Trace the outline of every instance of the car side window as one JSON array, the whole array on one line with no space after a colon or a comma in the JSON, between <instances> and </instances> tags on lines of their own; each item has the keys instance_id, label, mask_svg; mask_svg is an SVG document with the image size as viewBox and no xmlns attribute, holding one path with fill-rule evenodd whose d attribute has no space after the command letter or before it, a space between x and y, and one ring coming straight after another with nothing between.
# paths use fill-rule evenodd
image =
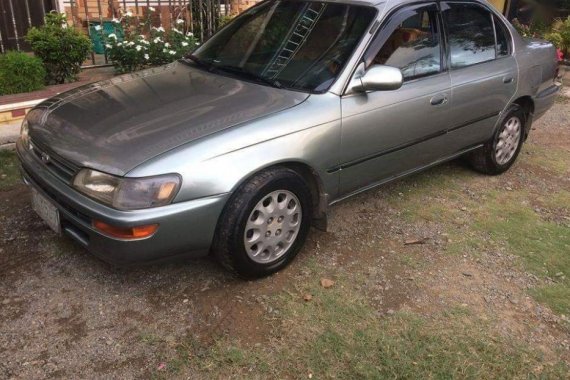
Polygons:
<instances>
[{"instance_id":1,"label":"car side window","mask_svg":"<svg viewBox=\"0 0 570 380\"><path fill-rule=\"evenodd\" d=\"M437 8L431 6L424 8L418 9L410 16L401 22L392 32L382 47L373 59L372 63L391 66L401 69L405 81L433 74L440 73L442 68L441 63L441 46L440 27L437 16Z\"/></svg>"},{"instance_id":2,"label":"car side window","mask_svg":"<svg viewBox=\"0 0 570 380\"><path fill-rule=\"evenodd\" d=\"M450 3L443 12L443 17L447 28L450 53L450 62L451 68L460 68L495 59L495 37L492 17L491 13L478 5L462 3Z\"/></svg>"},{"instance_id":3,"label":"car side window","mask_svg":"<svg viewBox=\"0 0 570 380\"><path fill-rule=\"evenodd\" d=\"M510 38L507 30L504 24L497 16L493 15L493 19L495 26L497 48L496 50L497 58L507 56L510 54Z\"/></svg>"}]
</instances>

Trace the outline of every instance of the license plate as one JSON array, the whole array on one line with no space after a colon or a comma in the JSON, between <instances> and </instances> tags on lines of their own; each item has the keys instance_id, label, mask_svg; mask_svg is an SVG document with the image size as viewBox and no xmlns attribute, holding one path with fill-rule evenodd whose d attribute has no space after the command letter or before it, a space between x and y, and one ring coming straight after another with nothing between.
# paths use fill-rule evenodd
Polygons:
<instances>
[{"instance_id":1,"label":"license plate","mask_svg":"<svg viewBox=\"0 0 570 380\"><path fill-rule=\"evenodd\" d=\"M61 230L60 223L59 212L55 206L45 197L36 190L32 188L32 207L35 212L45 221L52 230L59 234Z\"/></svg>"}]
</instances>

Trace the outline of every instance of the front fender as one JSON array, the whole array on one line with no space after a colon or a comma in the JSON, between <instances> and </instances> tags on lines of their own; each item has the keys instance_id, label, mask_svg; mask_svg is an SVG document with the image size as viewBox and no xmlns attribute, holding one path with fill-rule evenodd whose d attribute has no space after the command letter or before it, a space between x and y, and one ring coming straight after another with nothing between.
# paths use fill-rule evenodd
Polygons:
<instances>
[{"instance_id":1,"label":"front fender","mask_svg":"<svg viewBox=\"0 0 570 380\"><path fill-rule=\"evenodd\" d=\"M308 166L317 173L326 192L332 198L336 197L338 190L338 173L328 173L327 169L336 166L340 160L339 152L341 131L340 108L340 98L333 94L311 95L306 101L297 106L269 116L261 118L245 125L237 126L167 152L144 163L127 174L130 177L148 176L171 172L179 173L183 179L182 188L173 202L180 202L225 193L231 193L246 179L255 173L270 166L283 163L300 163Z\"/></svg>"}]
</instances>

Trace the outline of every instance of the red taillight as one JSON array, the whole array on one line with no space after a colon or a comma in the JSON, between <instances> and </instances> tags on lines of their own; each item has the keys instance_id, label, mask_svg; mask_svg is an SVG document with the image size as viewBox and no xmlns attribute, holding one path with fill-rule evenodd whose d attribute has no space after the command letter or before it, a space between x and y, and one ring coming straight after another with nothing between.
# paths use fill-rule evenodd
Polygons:
<instances>
[{"instance_id":1,"label":"red taillight","mask_svg":"<svg viewBox=\"0 0 570 380\"><path fill-rule=\"evenodd\" d=\"M101 221L94 220L92 224L93 227L107 235L118 238L125 239L136 239L145 238L151 236L155 233L158 228L158 224L144 225L140 226L128 227L123 227L113 226Z\"/></svg>"}]
</instances>

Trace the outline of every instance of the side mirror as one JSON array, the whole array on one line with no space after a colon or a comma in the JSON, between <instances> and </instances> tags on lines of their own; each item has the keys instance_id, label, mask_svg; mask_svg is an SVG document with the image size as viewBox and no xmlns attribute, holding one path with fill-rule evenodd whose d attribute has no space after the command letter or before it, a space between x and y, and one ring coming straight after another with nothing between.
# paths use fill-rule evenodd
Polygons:
<instances>
[{"instance_id":1,"label":"side mirror","mask_svg":"<svg viewBox=\"0 0 570 380\"><path fill-rule=\"evenodd\" d=\"M401 70L394 67L382 65L374 65L369 68L367 72L363 74L360 78L355 78L355 84L352 88L352 90L357 92L376 91L380 91L397 90L403 85L403 76Z\"/></svg>"}]
</instances>

